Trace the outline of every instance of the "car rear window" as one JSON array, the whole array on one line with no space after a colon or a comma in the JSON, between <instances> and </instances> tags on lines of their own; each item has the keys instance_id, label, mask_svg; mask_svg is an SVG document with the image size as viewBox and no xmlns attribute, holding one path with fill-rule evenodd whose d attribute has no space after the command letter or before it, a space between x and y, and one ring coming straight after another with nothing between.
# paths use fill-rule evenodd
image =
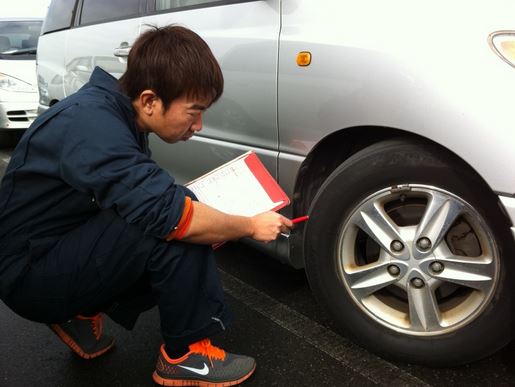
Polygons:
<instances>
[{"instance_id":1,"label":"car rear window","mask_svg":"<svg viewBox=\"0 0 515 387\"><path fill-rule=\"evenodd\" d=\"M43 24L42 30L42 34L44 34L69 28L72 24L76 4L76 0L52 0L49 6L48 10L47 15Z\"/></svg>"}]
</instances>

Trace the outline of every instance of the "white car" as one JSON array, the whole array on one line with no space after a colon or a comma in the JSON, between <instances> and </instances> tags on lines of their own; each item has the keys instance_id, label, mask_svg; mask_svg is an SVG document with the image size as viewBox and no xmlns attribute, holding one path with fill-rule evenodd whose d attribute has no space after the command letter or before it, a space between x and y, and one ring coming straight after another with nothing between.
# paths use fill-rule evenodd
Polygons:
<instances>
[{"instance_id":1,"label":"white car","mask_svg":"<svg viewBox=\"0 0 515 387\"><path fill-rule=\"evenodd\" d=\"M43 20L34 18L0 18L0 131L28 128L37 116L38 100L38 95L36 69L36 52L38 40Z\"/></svg>"},{"instance_id":2,"label":"white car","mask_svg":"<svg viewBox=\"0 0 515 387\"><path fill-rule=\"evenodd\" d=\"M184 183L249 150L254 150L293 201L282 213L292 217L309 214L310 219L290 236L260 247L284 262L305 269L312 289L320 302L331 312L342 331L369 349L389 358L432 365L448 365L469 362L496 351L512 339L515 277L515 67L515 2L511 0L472 1L344 0L122 0L96 1L56 0L51 3L37 52L41 109L46 109L76 90L78 74L69 74L78 58L112 58L123 65L134 41L148 24L160 26L176 22L195 30L207 41L221 65L226 82L223 97L207 112L203 130L188 142L172 148L152 136L151 145L156 160ZM91 68L81 65L80 78Z\"/></svg>"}]
</instances>

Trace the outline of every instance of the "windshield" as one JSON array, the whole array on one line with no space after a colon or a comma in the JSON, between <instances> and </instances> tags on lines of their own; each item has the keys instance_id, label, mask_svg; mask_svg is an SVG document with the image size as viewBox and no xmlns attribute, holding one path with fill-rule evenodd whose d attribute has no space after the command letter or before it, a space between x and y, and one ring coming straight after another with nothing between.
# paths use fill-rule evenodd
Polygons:
<instances>
[{"instance_id":1,"label":"windshield","mask_svg":"<svg viewBox=\"0 0 515 387\"><path fill-rule=\"evenodd\" d=\"M18 56L20 55L34 57L35 59L37 45L42 25L42 21L38 20L32 21L0 21L0 54L4 59L8 59L8 56Z\"/></svg>"}]
</instances>

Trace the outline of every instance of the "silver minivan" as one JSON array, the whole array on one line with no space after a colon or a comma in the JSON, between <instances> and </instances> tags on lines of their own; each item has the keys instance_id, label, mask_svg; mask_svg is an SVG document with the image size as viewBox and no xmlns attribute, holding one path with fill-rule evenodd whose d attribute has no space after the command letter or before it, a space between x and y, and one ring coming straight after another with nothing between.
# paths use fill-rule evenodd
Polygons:
<instances>
[{"instance_id":1,"label":"silver minivan","mask_svg":"<svg viewBox=\"0 0 515 387\"><path fill-rule=\"evenodd\" d=\"M515 263L515 121L513 113L515 97L515 2L504 0L485 2L454 1L362 0L52 0L39 42L37 64L41 110L47 109L79 88L97 65L118 77L124 71L128 53L136 37L150 25L180 24L195 30L207 41L220 62L226 81L224 96L206 114L204 129L187 143L172 148L153 137L150 142L155 159L181 182L186 182L247 151L254 150L293 201L283 214L291 217L309 214L310 220L288 237L266 245L254 245L293 267L305 269L314 294L332 315L341 331L365 347L385 357L430 365L453 365L472 361L493 353L512 339Z\"/></svg>"}]
</instances>

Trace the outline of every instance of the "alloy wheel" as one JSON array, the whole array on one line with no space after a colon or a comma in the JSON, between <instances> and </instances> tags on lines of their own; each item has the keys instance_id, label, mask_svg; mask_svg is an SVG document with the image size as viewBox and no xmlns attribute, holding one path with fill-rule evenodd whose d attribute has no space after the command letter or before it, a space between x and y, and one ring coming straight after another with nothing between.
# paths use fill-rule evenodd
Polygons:
<instances>
[{"instance_id":1,"label":"alloy wheel","mask_svg":"<svg viewBox=\"0 0 515 387\"><path fill-rule=\"evenodd\" d=\"M454 331L474 320L489 303L499 280L500 263L498 249L488 227L479 213L463 199L451 193L433 186L419 185L405 185L387 188L377 191L358 204L352 213L343 224L338 242L337 266L340 279L356 304L370 317L389 328L407 334L423 336L438 335Z\"/></svg>"}]
</instances>

